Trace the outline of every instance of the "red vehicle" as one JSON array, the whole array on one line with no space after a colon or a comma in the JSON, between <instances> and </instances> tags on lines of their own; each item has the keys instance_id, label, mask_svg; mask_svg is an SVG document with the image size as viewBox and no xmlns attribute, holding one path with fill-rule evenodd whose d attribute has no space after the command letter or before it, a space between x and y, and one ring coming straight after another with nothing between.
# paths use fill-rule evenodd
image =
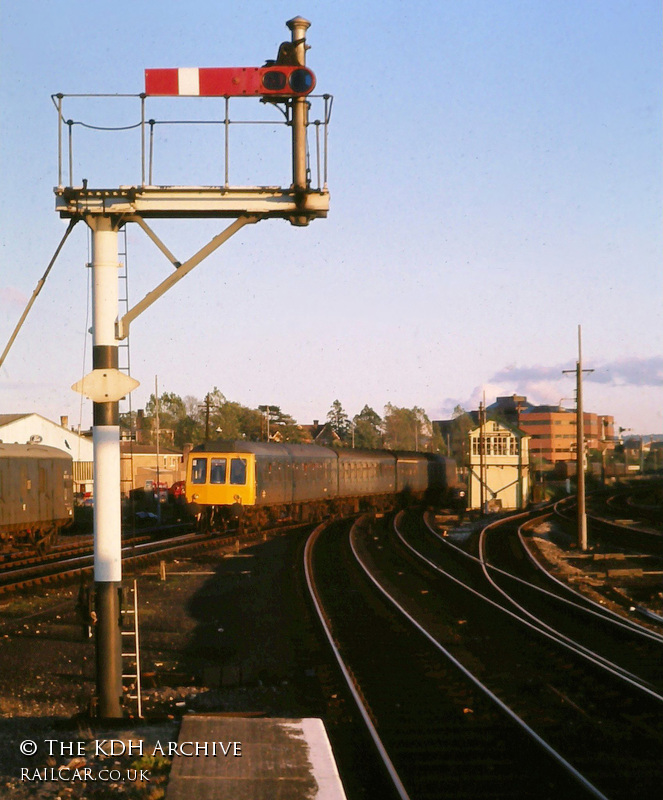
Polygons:
<instances>
[{"instance_id":1,"label":"red vehicle","mask_svg":"<svg viewBox=\"0 0 663 800\"><path fill-rule=\"evenodd\" d=\"M184 496L185 492L185 481L181 480L174 483L168 490L169 497L174 501L177 502L183 501Z\"/></svg>"}]
</instances>

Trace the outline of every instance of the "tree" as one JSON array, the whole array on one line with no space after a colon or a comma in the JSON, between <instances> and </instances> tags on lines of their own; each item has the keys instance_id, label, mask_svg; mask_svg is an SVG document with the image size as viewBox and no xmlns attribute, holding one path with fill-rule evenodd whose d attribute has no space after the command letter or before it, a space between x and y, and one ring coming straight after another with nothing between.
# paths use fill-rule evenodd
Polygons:
<instances>
[{"instance_id":1,"label":"tree","mask_svg":"<svg viewBox=\"0 0 663 800\"><path fill-rule=\"evenodd\" d=\"M263 416L258 409L250 409L243 406L239 406L238 411L238 420L241 432L241 437L251 441L260 441L262 437Z\"/></svg>"},{"instance_id":2,"label":"tree","mask_svg":"<svg viewBox=\"0 0 663 800\"><path fill-rule=\"evenodd\" d=\"M396 407L388 403L385 409L384 425L385 441L386 445L389 449L422 451L428 449L432 436L432 428L431 423L423 409L415 406L411 409Z\"/></svg>"},{"instance_id":3,"label":"tree","mask_svg":"<svg viewBox=\"0 0 663 800\"><path fill-rule=\"evenodd\" d=\"M128 440L135 437L138 420L137 412L135 411L121 413L119 417L120 433L121 439Z\"/></svg>"},{"instance_id":4,"label":"tree","mask_svg":"<svg viewBox=\"0 0 663 800\"><path fill-rule=\"evenodd\" d=\"M354 446L361 448L378 449L382 447L382 418L370 407L366 404L361 412L353 417L354 429Z\"/></svg>"},{"instance_id":5,"label":"tree","mask_svg":"<svg viewBox=\"0 0 663 800\"><path fill-rule=\"evenodd\" d=\"M271 405L260 405L258 410L263 413L265 421L264 434L262 438L267 439L267 422L269 427L269 440L277 440L295 443L303 441L303 433L293 418L289 415L283 412L279 406Z\"/></svg>"},{"instance_id":6,"label":"tree","mask_svg":"<svg viewBox=\"0 0 663 800\"><path fill-rule=\"evenodd\" d=\"M461 406L457 405L454 409L450 440L451 452L452 457L456 459L458 466L467 466L469 462L469 431L476 427L476 425L470 414Z\"/></svg>"},{"instance_id":7,"label":"tree","mask_svg":"<svg viewBox=\"0 0 663 800\"><path fill-rule=\"evenodd\" d=\"M347 437L350 426L347 414L344 410L340 402L337 398L333 403L331 408L327 415L327 419L332 429L339 437L343 442Z\"/></svg>"},{"instance_id":8,"label":"tree","mask_svg":"<svg viewBox=\"0 0 663 800\"><path fill-rule=\"evenodd\" d=\"M181 446L180 442L175 441L180 421L186 418L186 409L180 396L170 392L163 392L158 399L159 433L160 442L167 442L175 446ZM145 409L143 429L143 440L152 443L156 443L157 403L157 396L153 393L146 404Z\"/></svg>"},{"instance_id":9,"label":"tree","mask_svg":"<svg viewBox=\"0 0 663 800\"><path fill-rule=\"evenodd\" d=\"M431 423L431 438L428 445L430 452L441 454L446 456L450 456L450 449L447 442L441 432L438 426Z\"/></svg>"}]
</instances>

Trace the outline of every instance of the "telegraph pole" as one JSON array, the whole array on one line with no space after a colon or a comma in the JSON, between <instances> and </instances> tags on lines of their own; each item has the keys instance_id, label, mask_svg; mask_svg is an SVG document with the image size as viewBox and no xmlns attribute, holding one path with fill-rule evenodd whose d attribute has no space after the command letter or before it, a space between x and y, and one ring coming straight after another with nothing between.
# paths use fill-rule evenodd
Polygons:
<instances>
[{"instance_id":1,"label":"telegraph pole","mask_svg":"<svg viewBox=\"0 0 663 800\"><path fill-rule=\"evenodd\" d=\"M269 442L270 440L270 419L271 409L269 405L262 405L258 407L265 415L266 441Z\"/></svg>"},{"instance_id":2,"label":"telegraph pole","mask_svg":"<svg viewBox=\"0 0 663 800\"><path fill-rule=\"evenodd\" d=\"M581 326L578 325L578 358L576 370L564 370L565 373L576 372L576 437L577 441L576 450L577 507L577 519L578 545L582 551L586 551L588 547L585 489L584 452L584 419L582 385L582 372L593 372L593 370L582 370L582 361Z\"/></svg>"},{"instance_id":3,"label":"telegraph pole","mask_svg":"<svg viewBox=\"0 0 663 800\"><path fill-rule=\"evenodd\" d=\"M210 395L211 394L207 393L205 399L205 403L199 406L199 408L205 411L205 442L209 441L210 415L211 406Z\"/></svg>"},{"instance_id":4,"label":"telegraph pole","mask_svg":"<svg viewBox=\"0 0 663 800\"><path fill-rule=\"evenodd\" d=\"M479 407L480 436L479 441L480 469L480 497L481 513L486 514L486 484L485 480L486 464L486 454L485 450L486 446L485 429L485 405L482 400Z\"/></svg>"}]
</instances>

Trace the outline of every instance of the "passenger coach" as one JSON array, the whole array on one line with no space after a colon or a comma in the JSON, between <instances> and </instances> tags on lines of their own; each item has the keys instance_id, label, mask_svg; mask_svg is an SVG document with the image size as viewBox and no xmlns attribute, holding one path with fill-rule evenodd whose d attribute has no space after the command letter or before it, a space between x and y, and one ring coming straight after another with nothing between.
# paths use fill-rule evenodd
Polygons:
<instances>
[{"instance_id":1,"label":"passenger coach","mask_svg":"<svg viewBox=\"0 0 663 800\"><path fill-rule=\"evenodd\" d=\"M214 441L199 445L189 453L186 482L186 498L202 529L223 529L234 521L243 521L259 527L285 519L316 521L331 513L349 513L364 510L382 511L392 507L399 497L403 502L420 499L437 504L443 502L456 482L454 461L436 455L423 453L402 453L385 450L335 449L310 445L265 443L241 441Z\"/></svg>"}]
</instances>

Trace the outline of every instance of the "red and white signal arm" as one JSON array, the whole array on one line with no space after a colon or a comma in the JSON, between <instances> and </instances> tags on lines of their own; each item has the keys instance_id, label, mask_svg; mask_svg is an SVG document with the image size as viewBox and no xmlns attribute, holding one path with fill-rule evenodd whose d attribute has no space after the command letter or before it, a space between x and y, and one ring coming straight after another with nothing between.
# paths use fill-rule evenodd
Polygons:
<instances>
[{"instance_id":1,"label":"red and white signal arm","mask_svg":"<svg viewBox=\"0 0 663 800\"><path fill-rule=\"evenodd\" d=\"M271 96L291 97L304 96L310 93L315 86L315 77L312 71L303 66L282 66L277 65L268 67L145 69L145 95L152 96Z\"/></svg>"}]
</instances>

